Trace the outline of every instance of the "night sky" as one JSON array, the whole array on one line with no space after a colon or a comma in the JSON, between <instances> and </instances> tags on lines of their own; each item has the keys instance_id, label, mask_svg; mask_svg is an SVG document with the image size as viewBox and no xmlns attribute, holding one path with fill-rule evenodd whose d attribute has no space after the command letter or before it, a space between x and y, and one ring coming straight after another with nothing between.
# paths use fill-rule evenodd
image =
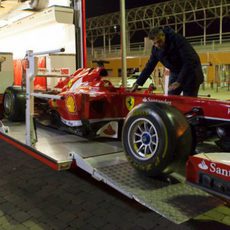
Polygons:
<instances>
[{"instance_id":1,"label":"night sky","mask_svg":"<svg viewBox=\"0 0 230 230\"><path fill-rule=\"evenodd\" d=\"M116 12L120 10L120 0L86 0L86 16L87 18L101 15L113 12ZM169 0L125 0L126 4L126 9L127 9L144 6L145 5L155 4L156 3L168 1Z\"/></svg>"}]
</instances>

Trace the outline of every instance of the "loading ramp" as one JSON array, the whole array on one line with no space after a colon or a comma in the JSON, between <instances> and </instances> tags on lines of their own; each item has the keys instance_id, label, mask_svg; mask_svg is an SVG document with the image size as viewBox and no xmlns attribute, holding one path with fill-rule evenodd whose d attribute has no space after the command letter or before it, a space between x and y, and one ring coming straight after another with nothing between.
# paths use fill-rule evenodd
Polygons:
<instances>
[{"instance_id":1,"label":"loading ramp","mask_svg":"<svg viewBox=\"0 0 230 230\"><path fill-rule=\"evenodd\" d=\"M180 224L209 210L223 203L222 201L201 190L184 183L176 179L181 177L173 173L169 179L170 180L160 178L156 179L147 177L137 172L127 161L122 151L117 153L113 153L102 156L84 157L80 156L79 154L73 153L77 166L88 172L94 178L107 184L131 199L133 199L144 206L158 213L174 223Z\"/></svg>"}]
</instances>

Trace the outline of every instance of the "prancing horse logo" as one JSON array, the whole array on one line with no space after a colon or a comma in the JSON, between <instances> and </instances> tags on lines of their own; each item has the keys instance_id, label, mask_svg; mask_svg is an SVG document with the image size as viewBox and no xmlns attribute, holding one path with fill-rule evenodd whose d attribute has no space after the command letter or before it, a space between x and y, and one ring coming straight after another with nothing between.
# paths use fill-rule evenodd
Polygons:
<instances>
[{"instance_id":1,"label":"prancing horse logo","mask_svg":"<svg viewBox=\"0 0 230 230\"><path fill-rule=\"evenodd\" d=\"M126 97L126 106L129 111L134 107L134 97L130 96L128 97Z\"/></svg>"}]
</instances>

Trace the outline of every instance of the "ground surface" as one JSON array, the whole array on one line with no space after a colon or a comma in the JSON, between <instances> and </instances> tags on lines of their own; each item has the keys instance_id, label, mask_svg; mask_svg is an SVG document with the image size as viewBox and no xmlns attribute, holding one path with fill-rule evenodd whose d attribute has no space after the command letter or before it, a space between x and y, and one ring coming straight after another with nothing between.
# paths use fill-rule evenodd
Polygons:
<instances>
[{"instance_id":1,"label":"ground surface","mask_svg":"<svg viewBox=\"0 0 230 230\"><path fill-rule=\"evenodd\" d=\"M103 184L92 179L89 175L84 173L80 170L72 172L68 171L56 172L31 157L0 140L0 159L1 163L0 172L0 230L9 229L30 229L34 230L39 229L107 229L131 229L198 229L230 229L230 210L227 204L210 211L194 219L180 225L177 225L167 220L156 213L145 208L123 196L117 192Z\"/></svg>"}]
</instances>

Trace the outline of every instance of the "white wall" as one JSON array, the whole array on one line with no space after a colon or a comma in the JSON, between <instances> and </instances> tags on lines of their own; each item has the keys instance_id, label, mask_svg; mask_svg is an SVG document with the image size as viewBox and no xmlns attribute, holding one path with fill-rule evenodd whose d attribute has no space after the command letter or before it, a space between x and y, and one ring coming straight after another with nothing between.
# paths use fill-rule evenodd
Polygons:
<instances>
[{"instance_id":1,"label":"white wall","mask_svg":"<svg viewBox=\"0 0 230 230\"><path fill-rule=\"evenodd\" d=\"M66 53L75 53L75 36L74 25L72 24L73 18L73 12L69 9L64 9L61 7L52 7L44 11L28 17L20 21L7 26L0 29L0 52L13 52L13 59L19 58L23 58L27 50L34 50L35 52L42 51L57 49L61 48L65 48ZM60 23L63 21L65 23Z\"/></svg>"},{"instance_id":2,"label":"white wall","mask_svg":"<svg viewBox=\"0 0 230 230\"><path fill-rule=\"evenodd\" d=\"M41 27L39 27L29 31L25 31L18 34L14 34L8 37L0 38L0 50L3 52L13 52L14 59L19 58L23 58L27 50L34 50L35 52L42 51L57 49L64 47L67 53L75 53L74 34L74 29L73 25L61 24L52 24Z\"/></svg>"}]
</instances>

